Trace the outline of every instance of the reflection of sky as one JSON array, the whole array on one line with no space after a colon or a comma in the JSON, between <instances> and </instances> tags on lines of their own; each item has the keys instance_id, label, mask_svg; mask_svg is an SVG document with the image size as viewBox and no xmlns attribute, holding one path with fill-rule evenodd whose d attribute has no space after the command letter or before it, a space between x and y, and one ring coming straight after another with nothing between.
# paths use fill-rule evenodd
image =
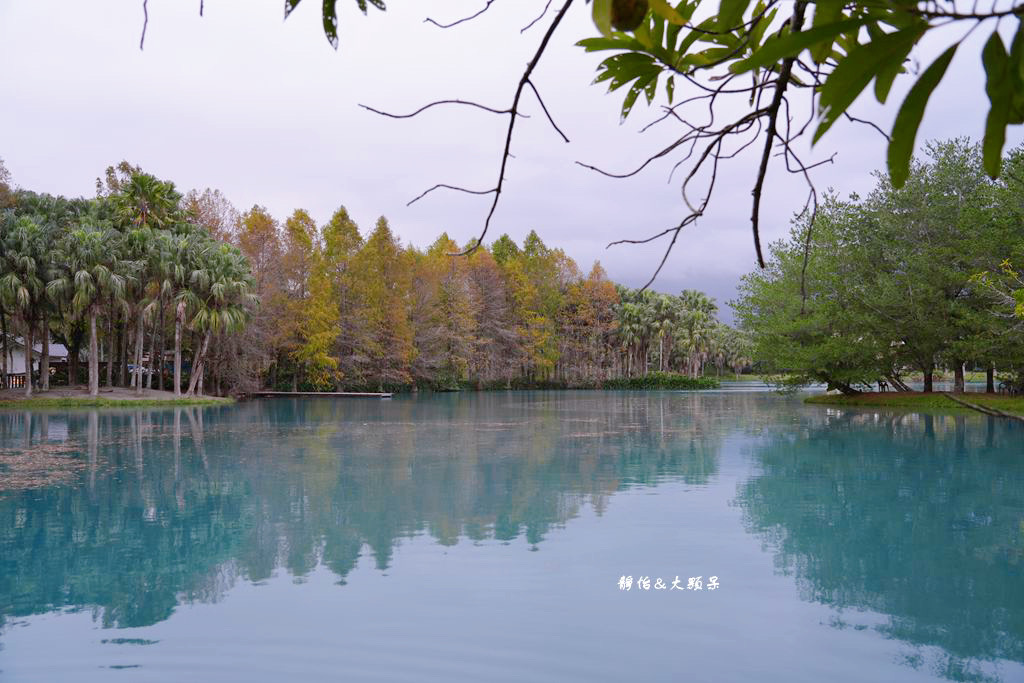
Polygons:
<instances>
[{"instance_id":1,"label":"reflection of sky","mask_svg":"<svg viewBox=\"0 0 1024 683\"><path fill-rule=\"evenodd\" d=\"M30 189L68 195L93 195L95 179L105 167L125 158L185 188L219 187L241 210L262 203L280 220L301 206L322 223L343 203L365 232L383 213L404 242L424 247L444 229L462 244L479 232L489 199L441 192L409 208L405 203L436 182L488 189L496 176L506 121L474 110L438 109L410 122L383 119L356 107L359 102L402 113L438 98L472 98L500 108L508 105L522 69L541 37L540 25L520 37L518 30L538 14L544 2L497 3L475 22L445 32L422 22L426 16L448 19L477 11L483 3L426 1L359 16L350 0L341 1L341 49L334 53L319 29L319 3L308 0L282 25L281 0L210 1L199 19L197 3L151 2L145 52L137 50L142 19L141 0L103 9L66 0L0 4L0 63L18 65L4 74L8 96L0 113L0 129L11 131L0 151L17 183ZM595 258L603 261L612 279L635 287L647 280L662 245L604 248L613 239L638 236L677 224L684 209L676 182L666 183L673 160L655 164L648 174L628 181L605 179L572 164L577 159L619 172L631 168L681 133L669 125L638 136L637 131L656 117L640 104L625 127L617 124L622 91L606 97L604 85L590 87L600 55L588 55L571 44L595 33L585 4L577 3L557 33L534 79L548 107L573 142L566 146L548 127L531 94L523 97L529 118L518 127L501 207L495 217L493 238L506 231L519 241L531 229L575 258L585 270ZM749 202L757 149L752 149L720 174L718 202L682 239L657 285L663 292L700 287L723 304L733 297L737 276L753 267ZM978 55L987 30L984 26L962 47L928 109L917 141L961 135L981 137L986 100ZM819 187L864 193L873 185L868 171L884 166L884 141L871 129L841 122L811 151L809 141L798 146L809 163L837 153L836 162L815 171ZM767 242L787 235L789 217L802 207L806 193L799 179L779 168L769 177L764 194L762 237ZM873 118L887 129L911 79L897 79L888 110L881 110L869 92L852 109L856 115ZM915 55L925 64L936 48L928 39ZM1009 128L1008 145L1020 144L1020 128Z\"/></svg>"}]
</instances>

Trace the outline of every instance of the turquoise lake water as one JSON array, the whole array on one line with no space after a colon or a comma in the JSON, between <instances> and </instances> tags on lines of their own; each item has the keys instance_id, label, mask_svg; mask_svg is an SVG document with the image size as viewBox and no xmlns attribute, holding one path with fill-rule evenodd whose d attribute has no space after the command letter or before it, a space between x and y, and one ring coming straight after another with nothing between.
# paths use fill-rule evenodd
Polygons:
<instances>
[{"instance_id":1,"label":"turquoise lake water","mask_svg":"<svg viewBox=\"0 0 1024 683\"><path fill-rule=\"evenodd\" d=\"M980 415L931 415L892 410L826 408L765 391L708 392L510 392L401 396L392 400L266 399L226 407L0 413L0 461L11 476L25 451L52 464L48 481L23 471L20 487L0 492L0 681L859 681L1024 681L1024 424Z\"/></svg>"}]
</instances>

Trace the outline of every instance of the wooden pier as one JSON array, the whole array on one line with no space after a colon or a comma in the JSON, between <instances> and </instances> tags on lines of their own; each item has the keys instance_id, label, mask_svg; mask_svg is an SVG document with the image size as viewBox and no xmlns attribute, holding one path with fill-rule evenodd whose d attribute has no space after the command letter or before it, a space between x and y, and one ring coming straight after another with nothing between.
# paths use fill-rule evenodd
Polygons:
<instances>
[{"instance_id":1,"label":"wooden pier","mask_svg":"<svg viewBox=\"0 0 1024 683\"><path fill-rule=\"evenodd\" d=\"M250 397L339 397L362 398L373 398L388 399L392 398L392 393L364 392L293 392L271 391L256 391L246 394Z\"/></svg>"}]
</instances>

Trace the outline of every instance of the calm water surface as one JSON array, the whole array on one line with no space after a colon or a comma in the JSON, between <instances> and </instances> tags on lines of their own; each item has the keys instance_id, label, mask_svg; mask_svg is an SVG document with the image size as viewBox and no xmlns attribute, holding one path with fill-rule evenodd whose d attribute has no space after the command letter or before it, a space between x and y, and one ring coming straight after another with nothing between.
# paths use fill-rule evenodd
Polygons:
<instances>
[{"instance_id":1,"label":"calm water surface","mask_svg":"<svg viewBox=\"0 0 1024 683\"><path fill-rule=\"evenodd\" d=\"M1024 681L1024 424L990 418L815 407L770 393L734 391L707 393L519 392L406 397L391 400L273 399L210 409L0 413L0 459L6 490L0 490L0 680L7 681L922 681ZM702 590L686 590L690 577L700 577Z\"/></svg>"}]
</instances>

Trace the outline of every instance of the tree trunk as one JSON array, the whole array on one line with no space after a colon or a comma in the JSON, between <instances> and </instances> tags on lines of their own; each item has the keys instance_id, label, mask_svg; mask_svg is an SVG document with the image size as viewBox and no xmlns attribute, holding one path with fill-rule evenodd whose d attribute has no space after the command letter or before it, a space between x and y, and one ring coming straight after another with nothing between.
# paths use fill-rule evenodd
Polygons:
<instances>
[{"instance_id":1,"label":"tree trunk","mask_svg":"<svg viewBox=\"0 0 1024 683\"><path fill-rule=\"evenodd\" d=\"M0 388L6 389L8 384L8 365L9 351L7 329L6 318L6 314L4 310L0 308L0 335L2 335L2 364L2 377L0 377Z\"/></svg>"},{"instance_id":2,"label":"tree trunk","mask_svg":"<svg viewBox=\"0 0 1024 683\"><path fill-rule=\"evenodd\" d=\"M32 366L33 344L33 329L31 323L26 324L26 334L23 340L25 343L25 397L32 397Z\"/></svg>"},{"instance_id":3,"label":"tree trunk","mask_svg":"<svg viewBox=\"0 0 1024 683\"><path fill-rule=\"evenodd\" d=\"M144 317L141 305L137 315L137 320L135 346L135 369L133 374L132 385L135 390L135 395L141 395L143 390L143 373L142 360L144 344Z\"/></svg>"},{"instance_id":4,"label":"tree trunk","mask_svg":"<svg viewBox=\"0 0 1024 683\"><path fill-rule=\"evenodd\" d=\"M201 347L197 350L195 359L192 370L189 387L186 393L187 398L195 394L196 388L200 386L204 368L205 358L211 335L209 329L204 335Z\"/></svg>"},{"instance_id":5,"label":"tree trunk","mask_svg":"<svg viewBox=\"0 0 1024 683\"><path fill-rule=\"evenodd\" d=\"M994 376L994 364L989 363L986 369L986 393L995 393Z\"/></svg>"},{"instance_id":6,"label":"tree trunk","mask_svg":"<svg viewBox=\"0 0 1024 683\"><path fill-rule=\"evenodd\" d=\"M91 310L89 319L90 329L89 354L88 368L89 380L89 392L91 396L98 396L99 390L99 379L98 356L97 339L96 312ZM108 358L107 373L109 386L110 368L110 362Z\"/></svg>"},{"instance_id":7,"label":"tree trunk","mask_svg":"<svg viewBox=\"0 0 1024 683\"><path fill-rule=\"evenodd\" d=\"M911 391L909 387L898 377L894 374L890 374L888 377L889 383L896 389L902 392L907 392Z\"/></svg>"},{"instance_id":8,"label":"tree trunk","mask_svg":"<svg viewBox=\"0 0 1024 683\"><path fill-rule=\"evenodd\" d=\"M181 340L182 322L184 315L184 302L179 302L176 307L175 322L174 370L174 396L181 396Z\"/></svg>"},{"instance_id":9,"label":"tree trunk","mask_svg":"<svg viewBox=\"0 0 1024 683\"><path fill-rule=\"evenodd\" d=\"M111 387L113 384L112 380L113 376L112 374L115 354L114 321L115 311L111 303L111 311L107 323L107 330L105 347L106 353L106 386Z\"/></svg>"},{"instance_id":10,"label":"tree trunk","mask_svg":"<svg viewBox=\"0 0 1024 683\"><path fill-rule=\"evenodd\" d=\"M68 349L68 386L76 386L79 373L79 363L80 341L70 342Z\"/></svg>"},{"instance_id":11,"label":"tree trunk","mask_svg":"<svg viewBox=\"0 0 1024 683\"><path fill-rule=\"evenodd\" d=\"M40 373L42 391L49 391L49 385L49 328L48 324L44 326L42 342L42 355Z\"/></svg>"},{"instance_id":12,"label":"tree trunk","mask_svg":"<svg viewBox=\"0 0 1024 683\"><path fill-rule=\"evenodd\" d=\"M930 363L922 368L924 380L924 386L923 390L925 393L929 393L933 392L933 377L934 365Z\"/></svg>"},{"instance_id":13,"label":"tree trunk","mask_svg":"<svg viewBox=\"0 0 1024 683\"><path fill-rule=\"evenodd\" d=\"M963 362L959 360L955 360L953 393L964 393L965 389L964 376L964 366Z\"/></svg>"},{"instance_id":14,"label":"tree trunk","mask_svg":"<svg viewBox=\"0 0 1024 683\"><path fill-rule=\"evenodd\" d=\"M116 372L114 376L113 386L123 386L124 382L123 367L122 361L124 353L125 340L124 327L119 315L116 312L112 314L117 317L114 322L115 334L111 351L111 360L116 366Z\"/></svg>"},{"instance_id":15,"label":"tree trunk","mask_svg":"<svg viewBox=\"0 0 1024 683\"><path fill-rule=\"evenodd\" d=\"M130 330L128 326L128 314L126 310L120 326L120 343L119 356L118 379L118 385L124 387L128 387L130 380L128 373L129 344Z\"/></svg>"},{"instance_id":16,"label":"tree trunk","mask_svg":"<svg viewBox=\"0 0 1024 683\"><path fill-rule=\"evenodd\" d=\"M164 351L166 342L165 307L161 306L160 311L159 332L158 355L157 365L158 379L158 390L164 391L164 378L163 374L164 366Z\"/></svg>"},{"instance_id":17,"label":"tree trunk","mask_svg":"<svg viewBox=\"0 0 1024 683\"><path fill-rule=\"evenodd\" d=\"M152 389L154 371L156 355L156 347L157 335L156 322L155 319L151 327L150 346L150 357L148 367L148 372L146 376L146 389Z\"/></svg>"}]
</instances>

